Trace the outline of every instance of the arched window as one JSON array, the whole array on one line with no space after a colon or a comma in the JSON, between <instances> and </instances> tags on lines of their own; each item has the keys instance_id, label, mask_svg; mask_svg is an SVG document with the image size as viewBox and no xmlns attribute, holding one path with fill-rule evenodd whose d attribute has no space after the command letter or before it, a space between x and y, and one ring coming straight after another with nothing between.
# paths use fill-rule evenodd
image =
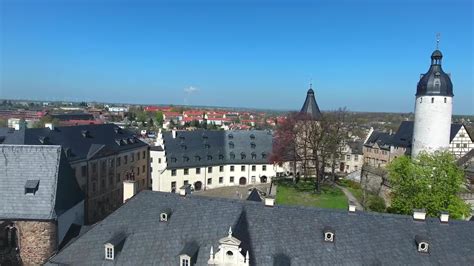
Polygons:
<instances>
[{"instance_id":1,"label":"arched window","mask_svg":"<svg viewBox=\"0 0 474 266\"><path fill-rule=\"evenodd\" d=\"M434 97L431 98L431 103L434 103Z\"/></svg>"}]
</instances>

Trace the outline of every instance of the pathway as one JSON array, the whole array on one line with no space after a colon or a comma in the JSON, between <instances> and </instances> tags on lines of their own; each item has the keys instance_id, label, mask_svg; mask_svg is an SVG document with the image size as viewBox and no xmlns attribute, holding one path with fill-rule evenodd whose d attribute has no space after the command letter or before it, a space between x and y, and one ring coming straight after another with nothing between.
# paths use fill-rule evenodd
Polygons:
<instances>
[{"instance_id":1,"label":"pathway","mask_svg":"<svg viewBox=\"0 0 474 266\"><path fill-rule=\"evenodd\" d=\"M354 203L355 204L357 209L360 210L364 210L363 206L362 206L354 195L346 188L339 185L335 184L336 187L342 190L344 194L345 194L349 201Z\"/></svg>"}]
</instances>

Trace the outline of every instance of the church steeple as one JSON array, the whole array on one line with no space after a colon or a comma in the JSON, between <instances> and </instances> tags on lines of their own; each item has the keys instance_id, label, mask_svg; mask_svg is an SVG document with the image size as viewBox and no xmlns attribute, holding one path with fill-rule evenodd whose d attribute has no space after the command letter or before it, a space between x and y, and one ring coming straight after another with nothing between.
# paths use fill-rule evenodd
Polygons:
<instances>
[{"instance_id":1,"label":"church steeple","mask_svg":"<svg viewBox=\"0 0 474 266\"><path fill-rule=\"evenodd\" d=\"M308 115L311 119L315 120L319 120L322 116L322 115L318 106L315 99L315 95L313 90L312 87L312 83L310 83L309 90L308 88L306 99L300 111L300 114Z\"/></svg>"}]
</instances>

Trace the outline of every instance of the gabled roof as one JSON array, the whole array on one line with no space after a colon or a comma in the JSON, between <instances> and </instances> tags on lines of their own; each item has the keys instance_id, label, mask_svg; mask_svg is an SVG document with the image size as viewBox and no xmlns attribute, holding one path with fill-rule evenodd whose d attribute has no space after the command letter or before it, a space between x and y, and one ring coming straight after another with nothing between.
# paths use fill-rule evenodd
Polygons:
<instances>
[{"instance_id":1,"label":"gabled roof","mask_svg":"<svg viewBox=\"0 0 474 266\"><path fill-rule=\"evenodd\" d=\"M365 212L349 213L343 210L325 209L295 206L279 206L267 207L257 202L215 198L192 195L184 197L171 193L142 191L128 202L50 259L51 263L74 265L95 265L104 264L104 252L102 244L118 231L125 230L128 235L119 257L113 263L120 265L178 265L179 255L187 243L194 241L199 247L196 258L196 265L207 265L211 248L215 251L219 244L219 240L228 236L229 226L232 226L232 236L239 240L243 252L249 251L250 265L272 265L289 262L293 265L339 265L343 264L366 265L378 264L389 265L395 262L401 265L427 265L434 264L469 265L474 262L474 256L470 248L474 234L474 223L465 221L450 220L448 225L441 223L438 218L429 218L424 222L414 221L411 216ZM421 254L416 250L415 235L422 235L429 239L430 249L429 254ZM173 206L173 215L167 223L159 222L160 209ZM323 231L328 225L335 230L335 242L329 243L323 241Z\"/></svg>"},{"instance_id":2,"label":"gabled roof","mask_svg":"<svg viewBox=\"0 0 474 266\"><path fill-rule=\"evenodd\" d=\"M46 220L55 219L61 214L77 204L84 199L84 195L78 185L73 172L64 155L61 151L61 147L56 145L41 146L37 145L0 145L0 220L5 219L23 219ZM26 193L28 184L31 184L30 189L34 186L33 193Z\"/></svg>"},{"instance_id":3,"label":"gabled roof","mask_svg":"<svg viewBox=\"0 0 474 266\"><path fill-rule=\"evenodd\" d=\"M312 119L317 120L321 119L322 115L318 106L315 99L314 91L310 88L307 93L307 95L304 103L300 111L300 114L306 115L310 117Z\"/></svg>"},{"instance_id":4,"label":"gabled roof","mask_svg":"<svg viewBox=\"0 0 474 266\"><path fill-rule=\"evenodd\" d=\"M260 130L240 131L225 131L198 130L194 131L177 131L174 139L171 132L167 132L163 133L164 145L167 161L167 168L171 169L187 167L193 167L232 164L268 164L271 151L272 151L272 132Z\"/></svg>"},{"instance_id":5,"label":"gabled roof","mask_svg":"<svg viewBox=\"0 0 474 266\"><path fill-rule=\"evenodd\" d=\"M0 128L0 136L6 136L4 144L49 145L61 145L65 150L69 150L68 157L68 161L76 161L90 158L95 155L99 150L103 150L105 145L107 154L120 152L126 150L147 146L147 144L136 138L135 134L127 130L122 129L113 124L102 124L100 125L88 125L61 127L55 127L53 131L48 128L31 128L13 132L14 133L8 133L10 129Z\"/></svg>"},{"instance_id":6,"label":"gabled roof","mask_svg":"<svg viewBox=\"0 0 474 266\"><path fill-rule=\"evenodd\" d=\"M363 153L363 145L364 145L363 141L351 141L347 143L351 150L352 154L357 154L362 155Z\"/></svg>"},{"instance_id":7,"label":"gabled roof","mask_svg":"<svg viewBox=\"0 0 474 266\"><path fill-rule=\"evenodd\" d=\"M389 150L392 142L392 137L389 133L377 131L373 131L371 135L369 137L364 145L368 147L372 147L376 146L382 149Z\"/></svg>"},{"instance_id":8,"label":"gabled roof","mask_svg":"<svg viewBox=\"0 0 474 266\"><path fill-rule=\"evenodd\" d=\"M257 188L253 188L250 193L246 200L250 201L261 202L262 202L262 198L260 196L259 192Z\"/></svg>"},{"instance_id":9,"label":"gabled roof","mask_svg":"<svg viewBox=\"0 0 474 266\"><path fill-rule=\"evenodd\" d=\"M393 136L391 140L391 145L393 145L399 147L411 147L414 127L414 121L403 121L400 125L397 131ZM453 123L452 125L451 123L450 134L450 142L454 139L459 131L463 126L463 124L457 124Z\"/></svg>"}]
</instances>

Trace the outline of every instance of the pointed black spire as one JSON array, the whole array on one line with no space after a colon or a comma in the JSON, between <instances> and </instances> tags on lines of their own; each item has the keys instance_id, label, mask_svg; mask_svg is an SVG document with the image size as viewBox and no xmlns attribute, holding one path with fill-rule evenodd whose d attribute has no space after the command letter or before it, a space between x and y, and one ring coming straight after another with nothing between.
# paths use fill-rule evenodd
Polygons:
<instances>
[{"instance_id":1,"label":"pointed black spire","mask_svg":"<svg viewBox=\"0 0 474 266\"><path fill-rule=\"evenodd\" d=\"M310 83L310 87L307 93L307 96L305 101L301 109L300 114L302 114L306 115L315 120L319 120L320 119L322 115L318 106L315 99L315 95L313 90L312 87L312 83Z\"/></svg>"}]
</instances>

